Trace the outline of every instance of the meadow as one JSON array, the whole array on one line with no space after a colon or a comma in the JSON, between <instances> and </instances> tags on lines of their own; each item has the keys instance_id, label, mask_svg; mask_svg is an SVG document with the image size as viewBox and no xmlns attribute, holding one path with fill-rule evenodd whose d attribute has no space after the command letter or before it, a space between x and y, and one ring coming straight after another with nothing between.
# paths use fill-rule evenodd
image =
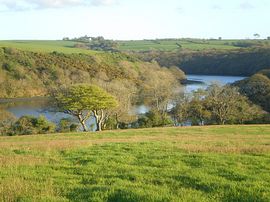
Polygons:
<instances>
[{"instance_id":1,"label":"meadow","mask_svg":"<svg viewBox=\"0 0 270 202\"><path fill-rule=\"evenodd\" d=\"M67 54L78 53L90 54L94 52L95 51L81 49L79 48L73 48L76 43L76 42L69 41L55 40L12 40L8 41L0 41L0 47L9 47L27 51L38 52L42 52L49 53L54 51L63 53Z\"/></svg>"},{"instance_id":2,"label":"meadow","mask_svg":"<svg viewBox=\"0 0 270 202\"><path fill-rule=\"evenodd\" d=\"M232 43L238 40L207 40L207 41L196 39L189 40L185 39L177 39L173 40L169 39L167 40L151 40L117 41L119 44L119 50L124 51L147 51L151 50L172 51L179 50L179 46L177 44L181 45L183 49L196 50L205 50L210 49L225 50L238 49L238 47L233 46ZM72 41L52 40L51 41L47 40L12 40L8 41L0 41L0 47L12 47L24 50L36 52L51 52L55 51L64 53L68 54L75 53L81 53L90 54L94 52L92 51L86 50L78 48L74 48L74 46L77 42Z\"/></svg>"},{"instance_id":3,"label":"meadow","mask_svg":"<svg viewBox=\"0 0 270 202\"><path fill-rule=\"evenodd\" d=\"M164 39L160 40L145 40L123 41L119 41L120 46L119 47L120 50L125 51L148 51L153 50L168 51L172 51L179 50L179 44L181 47L181 49L196 50L198 51L212 49L222 50L226 50L239 49L239 47L236 47L232 45L233 42L237 42L237 40L210 40L190 39Z\"/></svg>"},{"instance_id":4,"label":"meadow","mask_svg":"<svg viewBox=\"0 0 270 202\"><path fill-rule=\"evenodd\" d=\"M27 136L0 137L0 201L134 201L270 201L270 125L252 125L250 126L218 126L196 127L159 128L128 130L106 131L99 133L78 133L45 135Z\"/></svg>"}]
</instances>

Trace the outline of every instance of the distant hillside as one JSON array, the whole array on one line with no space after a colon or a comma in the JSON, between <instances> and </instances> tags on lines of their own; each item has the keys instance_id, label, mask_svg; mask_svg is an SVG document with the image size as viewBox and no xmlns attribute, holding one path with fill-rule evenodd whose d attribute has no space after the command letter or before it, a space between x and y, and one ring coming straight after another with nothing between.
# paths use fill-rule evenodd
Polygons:
<instances>
[{"instance_id":1,"label":"distant hillside","mask_svg":"<svg viewBox=\"0 0 270 202\"><path fill-rule=\"evenodd\" d=\"M246 48L248 49L226 50L215 50L193 51L178 51L174 52L170 51L150 51L135 53L133 53L141 59L145 61L150 61L154 60L158 62L161 66L177 66L181 68L186 74L194 74L217 75L225 75L246 76L250 76L263 69L270 67L270 48Z\"/></svg>"},{"instance_id":2,"label":"distant hillside","mask_svg":"<svg viewBox=\"0 0 270 202\"><path fill-rule=\"evenodd\" d=\"M231 75L250 76L257 72L270 66L270 40L213 40L191 39L158 39L154 40L117 41L112 41L118 44L115 52L121 51L139 58L144 61L149 62L155 60L162 66L170 67L171 66L177 66L179 67L188 74L224 75ZM87 50L89 41L86 42L73 40L45 41L27 41L0 41L0 47L6 47L41 53L51 53L55 51L66 54L74 54L97 55L103 51L99 51Z\"/></svg>"},{"instance_id":3,"label":"distant hillside","mask_svg":"<svg viewBox=\"0 0 270 202\"><path fill-rule=\"evenodd\" d=\"M184 38L179 39L165 39L145 40L123 41L116 41L119 45L119 50L124 51L133 51L137 52L144 51L169 51L190 50L194 51L213 50L233 50L241 48L242 49L254 47L270 47L270 40L233 40L211 39L202 39Z\"/></svg>"},{"instance_id":4,"label":"distant hillside","mask_svg":"<svg viewBox=\"0 0 270 202\"><path fill-rule=\"evenodd\" d=\"M146 77L145 70L154 71L161 69L157 63L151 63L143 62L138 59L122 53L96 52L89 52L89 54L66 54L57 52L47 53L24 51L12 48L0 48L0 98L28 97L39 96L43 96L47 95L50 88L56 88L63 85L67 85L77 83L92 83L98 80L104 81L123 80L139 87L142 83L142 74ZM171 74L166 70L165 74Z\"/></svg>"},{"instance_id":5,"label":"distant hillside","mask_svg":"<svg viewBox=\"0 0 270 202\"><path fill-rule=\"evenodd\" d=\"M228 40L206 39L198 39L187 38L183 39L165 39L143 40L127 40L123 41L117 40L113 42L118 44L118 50L130 52L131 51L139 52L144 51L170 51L189 50L193 51L212 50L235 50L240 48L242 49L254 47L270 47L270 40ZM0 41L0 47L11 47L19 49L24 50L39 52L51 52L56 51L66 53L91 53L91 51L85 49L80 44L88 43L90 41L85 39L77 38L79 39L51 40L18 40Z\"/></svg>"}]
</instances>

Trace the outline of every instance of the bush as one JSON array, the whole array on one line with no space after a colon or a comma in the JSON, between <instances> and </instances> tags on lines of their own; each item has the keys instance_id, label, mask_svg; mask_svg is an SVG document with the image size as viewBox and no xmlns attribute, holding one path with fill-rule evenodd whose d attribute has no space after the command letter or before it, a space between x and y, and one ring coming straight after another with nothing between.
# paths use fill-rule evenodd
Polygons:
<instances>
[{"instance_id":1,"label":"bush","mask_svg":"<svg viewBox=\"0 0 270 202\"><path fill-rule=\"evenodd\" d=\"M2 66L3 69L9 72L11 72L15 70L16 68L15 64L10 62L11 63L4 63Z\"/></svg>"},{"instance_id":2,"label":"bush","mask_svg":"<svg viewBox=\"0 0 270 202\"><path fill-rule=\"evenodd\" d=\"M16 121L16 117L11 113L5 110L1 109L0 110L0 136L3 135L7 135L9 132L10 128L15 121Z\"/></svg>"},{"instance_id":3,"label":"bush","mask_svg":"<svg viewBox=\"0 0 270 202\"><path fill-rule=\"evenodd\" d=\"M142 117L138 119L138 126L142 128L159 127L163 126L172 125L173 123L173 122L170 118L166 113L162 113L158 111L154 110L147 113Z\"/></svg>"},{"instance_id":4,"label":"bush","mask_svg":"<svg viewBox=\"0 0 270 202\"><path fill-rule=\"evenodd\" d=\"M57 132L63 133L68 132L73 132L77 131L79 126L78 125L78 124L71 122L73 121L68 118L64 118L62 119L61 119L58 125Z\"/></svg>"},{"instance_id":5,"label":"bush","mask_svg":"<svg viewBox=\"0 0 270 202\"><path fill-rule=\"evenodd\" d=\"M38 118L31 116L23 116L15 122L11 127L10 130L9 135L21 135L40 134L44 134L51 133L55 132L55 124L54 124L50 122L43 116L38 117Z\"/></svg>"}]
</instances>

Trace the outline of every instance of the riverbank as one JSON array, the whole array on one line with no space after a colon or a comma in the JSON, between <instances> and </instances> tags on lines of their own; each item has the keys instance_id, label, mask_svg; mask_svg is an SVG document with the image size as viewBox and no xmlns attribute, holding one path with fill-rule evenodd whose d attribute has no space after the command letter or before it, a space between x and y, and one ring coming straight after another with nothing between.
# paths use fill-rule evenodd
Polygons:
<instances>
[{"instance_id":1,"label":"riverbank","mask_svg":"<svg viewBox=\"0 0 270 202\"><path fill-rule=\"evenodd\" d=\"M34 97L32 98L26 98L4 99L0 99L0 105L7 110L12 113L17 117L25 115L30 115L37 116L41 115L45 116L49 120L58 123L60 119L67 116L66 114L49 110L51 107L49 103L49 97ZM231 83L246 78L244 77L220 76L198 75L186 75L187 82L184 86L183 91L187 93L191 92L200 88L206 89L212 82L218 82L223 85ZM148 111L144 106L140 106L136 111L139 113Z\"/></svg>"}]
</instances>

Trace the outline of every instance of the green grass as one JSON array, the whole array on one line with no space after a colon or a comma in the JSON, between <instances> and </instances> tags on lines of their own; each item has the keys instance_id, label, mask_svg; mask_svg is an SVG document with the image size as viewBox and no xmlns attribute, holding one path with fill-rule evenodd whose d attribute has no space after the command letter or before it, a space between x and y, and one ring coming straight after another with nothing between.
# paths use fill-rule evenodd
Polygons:
<instances>
[{"instance_id":1,"label":"green grass","mask_svg":"<svg viewBox=\"0 0 270 202\"><path fill-rule=\"evenodd\" d=\"M120 131L110 131L99 133L89 133L42 135L32 136L0 137L0 201L148 201L270 201L270 124L260 126L224 126L181 128L163 128Z\"/></svg>"},{"instance_id":2,"label":"green grass","mask_svg":"<svg viewBox=\"0 0 270 202\"><path fill-rule=\"evenodd\" d=\"M236 42L240 40L211 40L189 39L177 39L173 40L145 40L123 41L118 41L119 45L120 43L119 49L122 51L146 51L153 50L172 51L180 49L179 48L176 43L181 44L183 49L194 50L205 50L210 49L225 50L240 49L232 45L233 42ZM17 48L22 50L26 50L36 52L51 52L55 51L69 54L72 53L81 53L90 54L94 52L92 51L86 50L73 47L76 42L69 41L65 41L57 40L59 41L50 40L52 41L38 40L11 40L9 41L0 41L0 47L12 47ZM259 40L261 41L257 41L263 43L268 43L268 41ZM249 41L254 42L254 39Z\"/></svg>"},{"instance_id":3,"label":"green grass","mask_svg":"<svg viewBox=\"0 0 270 202\"><path fill-rule=\"evenodd\" d=\"M183 49L196 50L214 49L223 50L237 49L238 48L230 44L233 42L236 42L236 40L211 40L205 41L197 39L185 40L187 39L181 39L177 40L161 40L157 41L153 40L149 40L127 41L120 41L120 50L126 51L130 50L139 51L158 50L165 51L173 51L179 49L179 46L177 46L177 43L181 45Z\"/></svg>"},{"instance_id":4,"label":"green grass","mask_svg":"<svg viewBox=\"0 0 270 202\"><path fill-rule=\"evenodd\" d=\"M16 48L22 50L30 51L35 52L51 52L55 51L64 53L68 54L75 53L81 53L90 54L94 52L94 51L87 50L76 48L74 48L74 46L75 42L67 41L53 41L25 40L15 40L13 41L0 41L0 47L7 47Z\"/></svg>"}]
</instances>

